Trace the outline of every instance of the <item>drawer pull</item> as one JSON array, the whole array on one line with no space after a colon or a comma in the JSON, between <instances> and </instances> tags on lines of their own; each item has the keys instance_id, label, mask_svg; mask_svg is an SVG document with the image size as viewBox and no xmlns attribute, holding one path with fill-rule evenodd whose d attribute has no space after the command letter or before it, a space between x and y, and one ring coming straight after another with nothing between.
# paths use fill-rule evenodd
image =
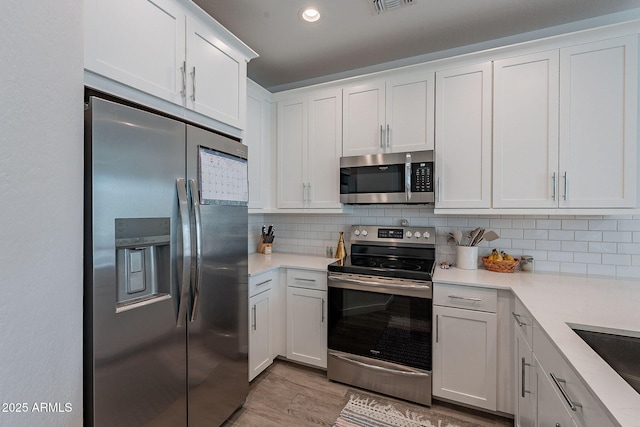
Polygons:
<instances>
[{"instance_id":1,"label":"drawer pull","mask_svg":"<svg viewBox=\"0 0 640 427\"><path fill-rule=\"evenodd\" d=\"M577 411L577 407L582 407L581 403L574 402L570 397L562 385L562 384L566 384L566 380L556 377L555 373L550 373L550 376L566 401L572 411Z\"/></svg>"},{"instance_id":2,"label":"drawer pull","mask_svg":"<svg viewBox=\"0 0 640 427\"><path fill-rule=\"evenodd\" d=\"M451 295L447 296L451 299L455 299L460 300L475 302L482 302L482 299L473 297L465 297L454 295Z\"/></svg>"},{"instance_id":3,"label":"drawer pull","mask_svg":"<svg viewBox=\"0 0 640 427\"><path fill-rule=\"evenodd\" d=\"M297 281L312 282L316 282L316 280L314 279L300 278L297 277L293 279Z\"/></svg>"},{"instance_id":4,"label":"drawer pull","mask_svg":"<svg viewBox=\"0 0 640 427\"><path fill-rule=\"evenodd\" d=\"M270 282L272 282L273 279L269 279L267 280L266 280L256 284L256 285L254 286L259 287Z\"/></svg>"},{"instance_id":5,"label":"drawer pull","mask_svg":"<svg viewBox=\"0 0 640 427\"><path fill-rule=\"evenodd\" d=\"M521 315L517 314L514 312L512 312L512 314L514 318L520 327L527 326L527 323L521 321L520 319Z\"/></svg>"}]
</instances>

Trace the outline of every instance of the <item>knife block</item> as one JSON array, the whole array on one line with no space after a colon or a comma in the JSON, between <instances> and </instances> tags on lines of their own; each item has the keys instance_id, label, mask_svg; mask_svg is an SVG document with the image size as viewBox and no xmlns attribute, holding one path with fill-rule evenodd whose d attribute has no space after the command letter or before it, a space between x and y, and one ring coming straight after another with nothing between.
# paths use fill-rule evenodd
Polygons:
<instances>
[{"instance_id":1,"label":"knife block","mask_svg":"<svg viewBox=\"0 0 640 427\"><path fill-rule=\"evenodd\" d=\"M262 237L260 237L260 241L258 247L258 252L262 254L269 255L272 253L272 243L264 243L264 241Z\"/></svg>"}]
</instances>

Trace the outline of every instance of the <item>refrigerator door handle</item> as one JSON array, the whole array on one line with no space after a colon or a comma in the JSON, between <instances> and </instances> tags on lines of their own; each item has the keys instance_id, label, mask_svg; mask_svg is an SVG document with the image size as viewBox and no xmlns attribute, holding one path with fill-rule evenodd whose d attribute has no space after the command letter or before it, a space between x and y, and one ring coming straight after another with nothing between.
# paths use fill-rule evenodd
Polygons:
<instances>
[{"instance_id":1,"label":"refrigerator door handle","mask_svg":"<svg viewBox=\"0 0 640 427\"><path fill-rule=\"evenodd\" d=\"M191 322L195 321L197 317L198 309L199 295L201 279L202 253L202 227L200 207L199 194L195 180L191 179L189 180L191 201L195 226L195 272L193 272L192 288L193 296L193 303L191 315Z\"/></svg>"},{"instance_id":2,"label":"refrigerator door handle","mask_svg":"<svg viewBox=\"0 0 640 427\"><path fill-rule=\"evenodd\" d=\"M181 255L179 255L178 267L179 281L178 285L180 293L177 326L180 327L185 325L189 301L189 290L191 271L191 237L189 219L189 210L187 196L187 191L185 179L181 178L176 178L176 184L178 203L178 219L181 235Z\"/></svg>"}]
</instances>

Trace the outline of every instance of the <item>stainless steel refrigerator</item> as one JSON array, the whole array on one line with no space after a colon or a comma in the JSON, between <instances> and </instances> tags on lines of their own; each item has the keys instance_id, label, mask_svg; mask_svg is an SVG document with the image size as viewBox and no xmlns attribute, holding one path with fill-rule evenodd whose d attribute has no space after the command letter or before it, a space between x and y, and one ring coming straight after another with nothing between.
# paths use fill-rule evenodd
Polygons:
<instances>
[{"instance_id":1,"label":"stainless steel refrigerator","mask_svg":"<svg viewBox=\"0 0 640 427\"><path fill-rule=\"evenodd\" d=\"M171 119L92 96L85 109L85 377L84 396L85 426L214 426L222 424L244 401L248 392L247 263L247 147L227 137Z\"/></svg>"}]
</instances>

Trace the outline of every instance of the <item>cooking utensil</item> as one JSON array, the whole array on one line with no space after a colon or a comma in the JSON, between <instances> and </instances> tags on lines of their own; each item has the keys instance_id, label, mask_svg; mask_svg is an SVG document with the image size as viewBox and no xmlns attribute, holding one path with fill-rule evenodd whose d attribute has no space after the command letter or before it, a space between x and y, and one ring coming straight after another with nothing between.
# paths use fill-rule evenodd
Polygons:
<instances>
[{"instance_id":1,"label":"cooking utensil","mask_svg":"<svg viewBox=\"0 0 640 427\"><path fill-rule=\"evenodd\" d=\"M469 236L469 242L468 246L476 246L477 242L477 240L476 242L478 236L483 229L479 227L473 230L472 230Z\"/></svg>"},{"instance_id":2,"label":"cooking utensil","mask_svg":"<svg viewBox=\"0 0 640 427\"><path fill-rule=\"evenodd\" d=\"M461 243L463 236L462 232L459 230L454 230L452 233L454 240L458 246L462 244Z\"/></svg>"}]
</instances>

